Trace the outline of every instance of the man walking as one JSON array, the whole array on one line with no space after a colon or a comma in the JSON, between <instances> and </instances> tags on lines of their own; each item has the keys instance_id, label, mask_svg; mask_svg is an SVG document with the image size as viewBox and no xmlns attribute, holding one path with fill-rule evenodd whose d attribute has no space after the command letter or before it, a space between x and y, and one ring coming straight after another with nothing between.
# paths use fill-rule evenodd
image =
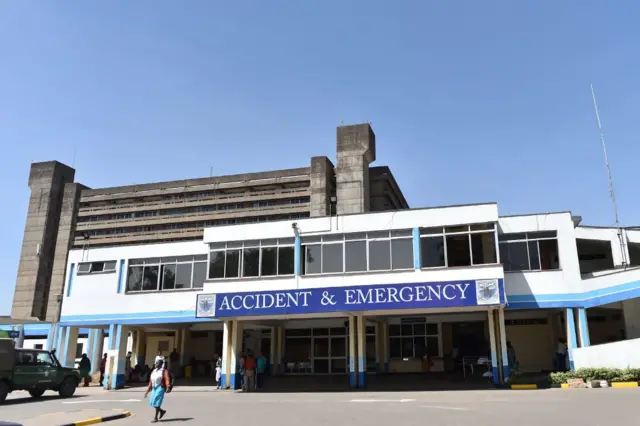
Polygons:
<instances>
[{"instance_id":1,"label":"man walking","mask_svg":"<svg viewBox=\"0 0 640 426\"><path fill-rule=\"evenodd\" d=\"M253 355L253 354L250 350L244 360L244 391L251 392L255 390L256 360Z\"/></svg>"}]
</instances>

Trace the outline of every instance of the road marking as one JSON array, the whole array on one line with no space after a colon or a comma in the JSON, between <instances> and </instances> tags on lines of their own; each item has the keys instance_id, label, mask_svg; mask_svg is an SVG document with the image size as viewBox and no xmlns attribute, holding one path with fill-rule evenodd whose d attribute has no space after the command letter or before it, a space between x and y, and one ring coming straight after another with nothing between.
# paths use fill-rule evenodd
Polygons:
<instances>
[{"instance_id":1,"label":"road marking","mask_svg":"<svg viewBox=\"0 0 640 426\"><path fill-rule=\"evenodd\" d=\"M129 399L125 400L91 400L71 401L64 401L61 403L66 404L79 404L94 403L115 402L139 402L142 400L136 399Z\"/></svg>"},{"instance_id":2,"label":"road marking","mask_svg":"<svg viewBox=\"0 0 640 426\"><path fill-rule=\"evenodd\" d=\"M462 407L455 407L441 406L423 405L421 406L425 408L438 409L446 410L459 411L470 411L470 409Z\"/></svg>"},{"instance_id":3,"label":"road marking","mask_svg":"<svg viewBox=\"0 0 640 426\"><path fill-rule=\"evenodd\" d=\"M361 403L376 403L380 402L384 403L395 402L403 403L410 402L414 402L417 400L413 399L401 399L397 400L385 399L353 399L348 402Z\"/></svg>"}]
</instances>

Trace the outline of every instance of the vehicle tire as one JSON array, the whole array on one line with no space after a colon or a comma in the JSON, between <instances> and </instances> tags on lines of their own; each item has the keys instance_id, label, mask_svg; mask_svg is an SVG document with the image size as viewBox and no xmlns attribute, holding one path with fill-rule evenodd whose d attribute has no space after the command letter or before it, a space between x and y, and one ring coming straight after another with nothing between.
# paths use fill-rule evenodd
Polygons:
<instances>
[{"instance_id":1,"label":"vehicle tire","mask_svg":"<svg viewBox=\"0 0 640 426\"><path fill-rule=\"evenodd\" d=\"M32 398L39 398L44 394L45 390L43 389L33 389L28 391Z\"/></svg>"},{"instance_id":2,"label":"vehicle tire","mask_svg":"<svg viewBox=\"0 0 640 426\"><path fill-rule=\"evenodd\" d=\"M68 398L74 395L78 384L76 380L72 377L68 377L63 380L60 386L59 391L59 395L63 398Z\"/></svg>"},{"instance_id":3,"label":"vehicle tire","mask_svg":"<svg viewBox=\"0 0 640 426\"><path fill-rule=\"evenodd\" d=\"M2 381L0 381L0 403L4 402L7 397L9 392L9 388L6 382Z\"/></svg>"}]
</instances>

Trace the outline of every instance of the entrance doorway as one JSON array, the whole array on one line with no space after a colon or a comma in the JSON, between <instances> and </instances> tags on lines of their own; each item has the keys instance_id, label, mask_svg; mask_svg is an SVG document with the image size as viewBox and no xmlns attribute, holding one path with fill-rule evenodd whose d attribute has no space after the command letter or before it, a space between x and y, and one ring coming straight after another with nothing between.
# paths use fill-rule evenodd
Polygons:
<instances>
[{"instance_id":1,"label":"entrance doorway","mask_svg":"<svg viewBox=\"0 0 640 426\"><path fill-rule=\"evenodd\" d=\"M284 365L288 374L346 374L347 370L348 335L346 327L335 327L331 328L285 329Z\"/></svg>"}]
</instances>

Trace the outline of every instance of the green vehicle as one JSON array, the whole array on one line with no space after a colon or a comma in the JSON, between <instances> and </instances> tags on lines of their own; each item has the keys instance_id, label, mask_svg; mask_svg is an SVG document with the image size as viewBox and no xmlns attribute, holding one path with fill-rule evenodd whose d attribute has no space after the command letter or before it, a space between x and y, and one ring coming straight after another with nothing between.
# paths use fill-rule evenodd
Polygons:
<instances>
[{"instance_id":1,"label":"green vehicle","mask_svg":"<svg viewBox=\"0 0 640 426\"><path fill-rule=\"evenodd\" d=\"M16 390L27 390L32 397L37 398L41 397L47 389L58 392L61 397L66 398L73 396L80 381L80 370L62 367L56 357L54 352L32 349L15 349L13 339L0 339L0 404L4 401L9 393Z\"/></svg>"}]
</instances>

